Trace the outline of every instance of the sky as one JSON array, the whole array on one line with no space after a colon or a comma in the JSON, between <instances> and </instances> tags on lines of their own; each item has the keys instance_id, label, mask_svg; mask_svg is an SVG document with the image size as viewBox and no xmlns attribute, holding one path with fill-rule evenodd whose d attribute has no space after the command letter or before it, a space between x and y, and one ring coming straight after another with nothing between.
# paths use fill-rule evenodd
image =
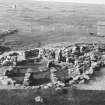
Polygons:
<instances>
[{"instance_id":1,"label":"sky","mask_svg":"<svg viewBox=\"0 0 105 105\"><path fill-rule=\"evenodd\" d=\"M105 4L105 0L36 0L39 1L51 1L64 2L69 2L82 3L86 3L99 4Z\"/></svg>"}]
</instances>

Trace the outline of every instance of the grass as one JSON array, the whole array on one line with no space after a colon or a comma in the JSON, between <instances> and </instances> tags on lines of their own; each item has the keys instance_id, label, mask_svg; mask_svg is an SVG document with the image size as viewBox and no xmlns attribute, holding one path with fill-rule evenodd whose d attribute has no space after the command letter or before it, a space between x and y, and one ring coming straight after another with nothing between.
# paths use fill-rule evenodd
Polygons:
<instances>
[{"instance_id":1,"label":"grass","mask_svg":"<svg viewBox=\"0 0 105 105\"><path fill-rule=\"evenodd\" d=\"M1 17L0 21L1 23L1 30L4 29L12 28L16 27L19 31L18 33L11 36L8 36L5 41L5 44L14 48L33 47L37 47L40 45L37 43L40 43L42 47L43 46L49 44L60 42L68 42L72 43L77 42L104 42L104 39L102 38L92 36L91 37L89 33L92 32L96 33L97 29L96 28L97 21L103 20L104 21L105 21L104 17L105 13L104 11L105 9L104 5L94 5L80 4L66 3L40 2L30 1L32 2L26 1L19 1L15 0L15 3L13 0L9 1L8 0L4 2L4 1L0 0L1 4L0 8L1 12L0 18ZM14 9L10 7L14 4L18 5L16 9Z\"/></svg>"},{"instance_id":2,"label":"grass","mask_svg":"<svg viewBox=\"0 0 105 105\"><path fill-rule=\"evenodd\" d=\"M92 90L93 91L89 90L75 90L68 88L65 89L57 91L53 90L55 89L39 90L29 90L31 89L23 90L18 89L16 90L0 90L0 104L3 105L59 105L57 104L62 105L85 105L83 104L88 105L104 105L105 103L105 99L102 97L105 97L105 91L100 91L94 90L96 91ZM36 96L41 96L43 99L43 103L39 103L35 102L35 97L38 97Z\"/></svg>"},{"instance_id":3,"label":"grass","mask_svg":"<svg viewBox=\"0 0 105 105\"><path fill-rule=\"evenodd\" d=\"M105 21L105 17L104 19L105 14L104 9L105 11L105 6L103 5L91 5L83 4L63 3L43 2L39 2L24 0L0 0L0 31L15 28L19 30L19 32L13 35L5 37L5 40L0 40L4 45L12 47L14 49L26 49L34 47L41 47L45 45L57 43L66 42L72 43L79 42L83 43L84 42L90 43L94 42L101 43L105 43L104 39L105 38L92 36L88 33L92 32L96 33L97 32L96 25L99 20ZM61 91L55 91L54 89L40 90L25 89L21 90L20 89L10 90L0 90L0 105L104 105L105 103L105 91L101 91L93 90L92 91L86 90L73 90L69 89ZM34 99L38 94L44 98L44 102L42 103L35 103ZM18 8L14 9L13 10L12 5L16 3L17 7Z\"/></svg>"}]
</instances>

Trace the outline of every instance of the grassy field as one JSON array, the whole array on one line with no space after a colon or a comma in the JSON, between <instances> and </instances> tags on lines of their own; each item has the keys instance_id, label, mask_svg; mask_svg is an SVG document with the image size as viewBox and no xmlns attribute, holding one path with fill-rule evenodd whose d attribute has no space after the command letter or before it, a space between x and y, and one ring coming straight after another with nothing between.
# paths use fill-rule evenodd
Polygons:
<instances>
[{"instance_id":1,"label":"grassy field","mask_svg":"<svg viewBox=\"0 0 105 105\"><path fill-rule=\"evenodd\" d=\"M19 49L23 48L26 49L34 47L40 47L45 45L58 43L65 42L73 43L78 42L85 42L89 43L93 42L104 43L105 38L100 37L92 36L88 33L92 32L96 33L97 32L96 25L99 20L105 21L105 5L82 4L66 3L43 2L37 2L29 0L0 0L0 34L1 32L9 29L13 29L15 28L19 30L19 32L13 35L5 37L5 40L0 39L0 40L4 45L9 46L15 49ZM7 90L0 90L0 105L104 105L105 103L105 91L91 90L73 90L69 88L68 88L61 91L55 91L54 89L42 90L29 89L25 90L26 89L20 90L21 89ZM44 103L35 103L34 98L39 95L44 99ZM15 4L18 6L16 8L12 8L13 7L11 6ZM99 83L100 79L98 79L98 85L102 84L103 83ZM96 83L95 86L97 86Z\"/></svg>"},{"instance_id":2,"label":"grassy field","mask_svg":"<svg viewBox=\"0 0 105 105\"><path fill-rule=\"evenodd\" d=\"M0 105L104 105L105 103L105 98L104 100L105 95L105 91L83 90L76 90L68 89L64 89L61 91L55 91L54 89L40 90L31 90L29 89L25 90L17 89L15 90L4 90L0 91ZM38 97L36 96L41 96L42 99L43 97L43 103L37 102L35 102L35 97Z\"/></svg>"},{"instance_id":3,"label":"grassy field","mask_svg":"<svg viewBox=\"0 0 105 105\"><path fill-rule=\"evenodd\" d=\"M105 14L104 9L105 11L105 7L104 5L82 4L64 3L44 2L39 2L24 0L19 1L17 0L9 0L3 1L5 0L0 0L0 30L4 30L12 28L16 28L20 31L17 34L10 36L7 37L5 41L5 45L11 46L15 48L21 48L26 47L24 48L35 47L39 47L48 44L56 43L61 42L68 42L72 43L77 42L103 42L104 44L104 38L96 37L92 36L91 37L89 33L92 32L96 33L96 27L97 21L103 20L104 22L105 20L104 16ZM16 9L12 8L13 3L14 4L18 5Z\"/></svg>"}]
</instances>

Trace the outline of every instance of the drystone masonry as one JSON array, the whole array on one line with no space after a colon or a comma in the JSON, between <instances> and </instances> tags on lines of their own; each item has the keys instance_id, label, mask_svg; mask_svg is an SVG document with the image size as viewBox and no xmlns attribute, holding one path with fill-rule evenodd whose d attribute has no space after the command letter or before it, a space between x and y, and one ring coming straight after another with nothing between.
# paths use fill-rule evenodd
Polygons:
<instances>
[{"instance_id":1,"label":"drystone masonry","mask_svg":"<svg viewBox=\"0 0 105 105\"><path fill-rule=\"evenodd\" d=\"M50 82L54 85L58 86L62 86L76 84L84 83L90 79L95 72L96 70L100 70L100 66L101 67L105 66L105 44L91 43L93 44L83 43L75 43L77 44L69 45L61 48L54 47L56 48L49 47L37 48L25 51L11 51L4 53L1 55L0 56L0 63L1 67L7 66L5 67L11 67L12 69L7 72L12 73L11 71L17 72L19 71L13 68L20 67L19 62L21 65L27 65L29 64L34 65L38 64L39 65L44 64L44 62L48 62L46 64L46 66L43 70L43 68L38 72L42 72L49 71L50 75ZM32 72L31 70L31 72L27 72L24 74L24 78L22 84L28 86L30 81L29 79ZM17 82L18 81L13 82L16 84ZM7 77L7 79L9 78L11 77ZM6 71L5 69L4 71ZM35 69L34 71L36 71Z\"/></svg>"}]
</instances>

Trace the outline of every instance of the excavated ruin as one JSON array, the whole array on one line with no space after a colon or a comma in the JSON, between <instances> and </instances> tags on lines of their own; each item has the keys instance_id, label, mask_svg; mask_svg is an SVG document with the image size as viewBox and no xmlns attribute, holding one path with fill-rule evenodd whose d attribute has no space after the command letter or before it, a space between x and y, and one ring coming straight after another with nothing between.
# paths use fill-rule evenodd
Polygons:
<instances>
[{"instance_id":1,"label":"excavated ruin","mask_svg":"<svg viewBox=\"0 0 105 105\"><path fill-rule=\"evenodd\" d=\"M3 85L7 85L17 86L30 87L28 86L35 87L42 87L46 88L54 86L58 87L67 86L71 86L74 84L78 84L85 83L90 80L92 76L94 76L95 71L100 70L101 67L105 66L105 44L91 43L93 44L83 43L75 43L77 44L70 45L63 47L49 47L37 48L25 51L12 51L6 52L0 55L0 69L1 67L0 74L0 84Z\"/></svg>"}]
</instances>

